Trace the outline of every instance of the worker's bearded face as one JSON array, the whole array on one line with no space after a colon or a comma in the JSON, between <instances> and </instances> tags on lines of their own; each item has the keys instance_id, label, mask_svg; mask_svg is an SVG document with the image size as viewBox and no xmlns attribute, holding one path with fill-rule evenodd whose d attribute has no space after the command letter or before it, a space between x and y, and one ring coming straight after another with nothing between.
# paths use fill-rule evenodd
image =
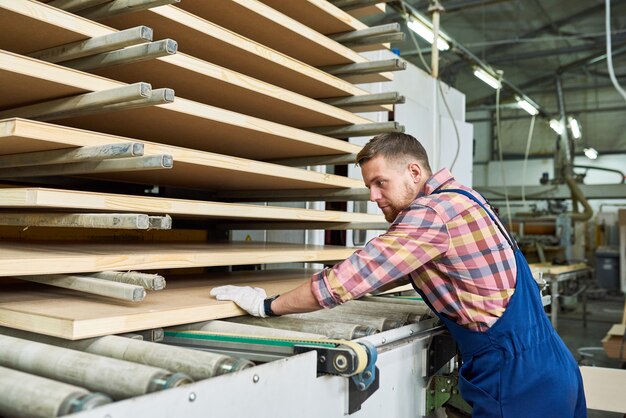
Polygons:
<instances>
[{"instance_id":1,"label":"worker's bearded face","mask_svg":"<svg viewBox=\"0 0 626 418\"><path fill-rule=\"evenodd\" d=\"M399 213L408 207L417 196L425 180L423 171L418 163L413 163L407 160L389 160L380 155L369 160L361 165L362 174L365 184L370 190L370 200L376 203L383 213L388 222L393 222Z\"/></svg>"}]
</instances>

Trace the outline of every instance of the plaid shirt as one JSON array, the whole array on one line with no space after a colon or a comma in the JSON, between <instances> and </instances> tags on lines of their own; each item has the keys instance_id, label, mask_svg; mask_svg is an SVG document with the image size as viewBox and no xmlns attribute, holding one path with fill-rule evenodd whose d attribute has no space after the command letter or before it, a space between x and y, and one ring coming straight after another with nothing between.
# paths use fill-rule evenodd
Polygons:
<instances>
[{"instance_id":1,"label":"plaid shirt","mask_svg":"<svg viewBox=\"0 0 626 418\"><path fill-rule=\"evenodd\" d=\"M314 275L312 279L312 291L321 306L328 308L359 297L380 287L408 275L412 278L436 310L465 327L478 331L487 330L503 313L514 291L516 279L516 268L513 250L507 240L482 208L467 197L457 193L432 194L433 191L453 188L467 190L484 203L483 198L476 192L458 183L447 169L442 169L428 179L420 193L408 208L399 213L387 232L373 239L347 259Z\"/></svg>"}]
</instances>

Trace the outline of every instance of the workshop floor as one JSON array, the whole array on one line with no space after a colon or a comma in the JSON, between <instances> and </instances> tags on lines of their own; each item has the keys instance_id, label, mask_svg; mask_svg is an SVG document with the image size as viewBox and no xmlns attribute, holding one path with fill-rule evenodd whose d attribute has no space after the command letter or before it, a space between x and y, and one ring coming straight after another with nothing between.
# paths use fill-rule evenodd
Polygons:
<instances>
[{"instance_id":1,"label":"workshop floor","mask_svg":"<svg viewBox=\"0 0 626 418\"><path fill-rule=\"evenodd\" d=\"M586 347L602 347L601 341L613 324L621 323L624 306L624 295L620 296L608 296L601 300L589 300L587 307L587 326L583 328L582 313L582 307L580 303L574 311L562 313L558 316L558 333L572 352L578 362L582 359L578 349ZM620 363L616 360L607 357L602 349L591 350L581 350L592 354L592 357L585 357L584 364L601 367L620 368ZM624 414L589 410L589 418L623 418Z\"/></svg>"}]
</instances>

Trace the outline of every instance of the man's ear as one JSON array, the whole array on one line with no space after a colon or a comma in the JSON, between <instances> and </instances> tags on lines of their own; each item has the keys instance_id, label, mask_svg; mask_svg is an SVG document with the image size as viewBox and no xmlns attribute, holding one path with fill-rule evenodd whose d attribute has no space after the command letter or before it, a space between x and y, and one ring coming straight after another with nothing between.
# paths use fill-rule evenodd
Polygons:
<instances>
[{"instance_id":1,"label":"man's ear","mask_svg":"<svg viewBox=\"0 0 626 418\"><path fill-rule=\"evenodd\" d=\"M409 163L408 168L410 174L414 182L415 183L419 183L421 179L423 172L422 168L419 164L414 162L415 163Z\"/></svg>"}]
</instances>

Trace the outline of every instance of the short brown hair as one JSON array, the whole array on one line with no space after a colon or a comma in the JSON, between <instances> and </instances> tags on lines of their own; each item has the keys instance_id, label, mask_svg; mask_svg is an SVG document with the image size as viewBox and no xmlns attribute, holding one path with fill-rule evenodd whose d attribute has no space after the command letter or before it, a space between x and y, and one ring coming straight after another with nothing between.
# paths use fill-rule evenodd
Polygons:
<instances>
[{"instance_id":1,"label":"short brown hair","mask_svg":"<svg viewBox=\"0 0 626 418\"><path fill-rule=\"evenodd\" d=\"M414 137L410 135L402 133L384 133L373 137L362 149L358 154L356 158L356 164L360 165L379 155L383 155L386 159L401 160L410 157L414 158L430 173L432 173L426 151L420 142Z\"/></svg>"}]
</instances>

